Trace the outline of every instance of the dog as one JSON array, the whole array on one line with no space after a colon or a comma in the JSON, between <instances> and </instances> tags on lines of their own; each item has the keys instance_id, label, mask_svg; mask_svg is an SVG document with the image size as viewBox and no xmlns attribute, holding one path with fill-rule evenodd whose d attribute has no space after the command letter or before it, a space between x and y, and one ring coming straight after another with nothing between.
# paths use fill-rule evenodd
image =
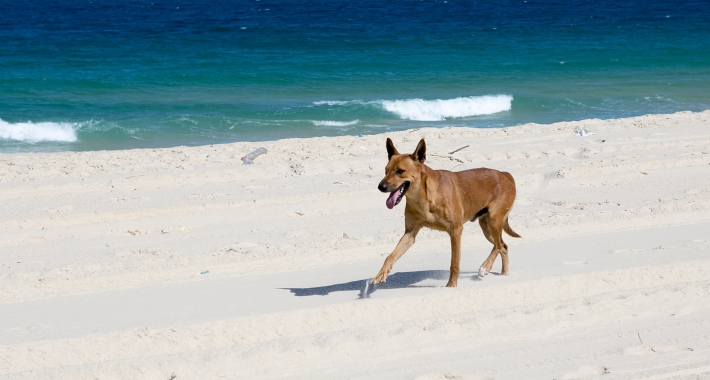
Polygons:
<instances>
[{"instance_id":1,"label":"dog","mask_svg":"<svg viewBox=\"0 0 710 380\"><path fill-rule=\"evenodd\" d=\"M478 220L485 237L494 246L489 256L482 264L478 272L481 278L491 271L495 259L500 253L502 261L502 275L508 275L508 247L502 239L502 231L513 237L521 237L508 225L508 216L513 206L516 194L515 182L511 174L487 168L479 168L456 172L444 170L434 170L425 165L426 155L426 145L424 139L420 140L413 154L399 154L392 141L389 137L385 143L389 160L385 170L385 176L377 187L381 192L390 193L385 205L391 210L406 196L405 215L405 232L396 247L386 259L379 273L369 282L374 285L384 283L395 262L414 244L417 234L422 227L448 232L451 243L451 258L450 275L446 287L456 287L460 269L461 236L464 222Z\"/></svg>"}]
</instances>

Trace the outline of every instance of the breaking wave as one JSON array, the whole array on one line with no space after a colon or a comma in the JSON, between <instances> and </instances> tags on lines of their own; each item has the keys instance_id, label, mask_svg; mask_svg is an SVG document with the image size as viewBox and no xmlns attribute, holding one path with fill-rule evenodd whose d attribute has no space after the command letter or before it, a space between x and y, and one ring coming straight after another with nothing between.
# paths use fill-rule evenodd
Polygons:
<instances>
[{"instance_id":1,"label":"breaking wave","mask_svg":"<svg viewBox=\"0 0 710 380\"><path fill-rule=\"evenodd\" d=\"M73 142L77 141L76 129L80 126L75 123L62 123L46 122L34 123L30 121L26 122L10 123L0 119L0 140L10 140L33 143L48 141L61 142Z\"/></svg>"},{"instance_id":2,"label":"breaking wave","mask_svg":"<svg viewBox=\"0 0 710 380\"><path fill-rule=\"evenodd\" d=\"M458 118L482 115L492 114L504 111L510 110L513 97L508 95L489 95L487 96L459 97L460 98L441 100L442 99L433 100L413 99L405 100L381 101L382 107L386 110L397 115L403 119L422 121L442 121L448 118Z\"/></svg>"},{"instance_id":3,"label":"breaking wave","mask_svg":"<svg viewBox=\"0 0 710 380\"><path fill-rule=\"evenodd\" d=\"M447 119L493 114L511 109L513 97L509 95L488 95L484 96L477 96L430 100L416 99L394 100L377 100L367 101L361 100L339 101L321 101L313 102L311 106L372 106L396 115L402 119L418 121L443 121Z\"/></svg>"}]
</instances>

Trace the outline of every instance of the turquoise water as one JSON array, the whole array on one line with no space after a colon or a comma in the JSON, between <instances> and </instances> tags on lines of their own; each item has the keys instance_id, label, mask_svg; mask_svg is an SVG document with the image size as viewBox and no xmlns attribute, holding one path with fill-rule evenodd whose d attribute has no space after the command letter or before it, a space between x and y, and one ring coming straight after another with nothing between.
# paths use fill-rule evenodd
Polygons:
<instances>
[{"instance_id":1,"label":"turquoise water","mask_svg":"<svg viewBox=\"0 0 710 380\"><path fill-rule=\"evenodd\" d=\"M233 1L211 2L183 1L28 1L21 3L0 2L0 152L115 149L191 145L299 137L366 134L426 126L468 126L484 128L596 118L609 118L710 108L710 14L705 1L662 1L651 4L639 1L510 1L488 2L462 1Z\"/></svg>"}]
</instances>

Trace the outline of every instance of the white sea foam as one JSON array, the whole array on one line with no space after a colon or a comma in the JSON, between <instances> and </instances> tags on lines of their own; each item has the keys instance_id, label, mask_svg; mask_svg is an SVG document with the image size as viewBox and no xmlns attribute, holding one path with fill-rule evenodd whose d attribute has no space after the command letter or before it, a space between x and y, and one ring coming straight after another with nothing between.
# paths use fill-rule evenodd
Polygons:
<instances>
[{"instance_id":1,"label":"white sea foam","mask_svg":"<svg viewBox=\"0 0 710 380\"><path fill-rule=\"evenodd\" d=\"M72 123L63 123L45 122L35 123L31 122L9 123L0 118L0 140L12 140L33 143L45 141L72 142L77 141L76 128L78 128L78 124Z\"/></svg>"},{"instance_id":2,"label":"white sea foam","mask_svg":"<svg viewBox=\"0 0 710 380\"><path fill-rule=\"evenodd\" d=\"M323 121L313 120L312 123L317 126L329 126L340 127L352 125L356 124L360 121L359 120L347 121L343 122L339 121L327 121L329 120Z\"/></svg>"},{"instance_id":3,"label":"white sea foam","mask_svg":"<svg viewBox=\"0 0 710 380\"><path fill-rule=\"evenodd\" d=\"M355 100L356 101L318 101L311 103L316 106L326 105L328 106L341 105L358 104L363 102L359 101Z\"/></svg>"},{"instance_id":4,"label":"white sea foam","mask_svg":"<svg viewBox=\"0 0 710 380\"><path fill-rule=\"evenodd\" d=\"M402 119L421 121L441 121L451 118L457 118L493 114L511 109L513 97L509 95L487 95L483 96L462 97L451 99L442 99L430 100L416 99L394 100L377 100L367 101L361 100L339 101L321 101L313 102L313 106L337 106L366 105L376 107L395 114Z\"/></svg>"},{"instance_id":5,"label":"white sea foam","mask_svg":"<svg viewBox=\"0 0 710 380\"><path fill-rule=\"evenodd\" d=\"M380 101L384 109L397 115L403 119L422 121L440 121L450 118L457 118L481 115L485 115L510 110L513 97L508 95L489 95L485 96L461 97L453 99L444 99L430 100L416 99L385 101Z\"/></svg>"}]
</instances>

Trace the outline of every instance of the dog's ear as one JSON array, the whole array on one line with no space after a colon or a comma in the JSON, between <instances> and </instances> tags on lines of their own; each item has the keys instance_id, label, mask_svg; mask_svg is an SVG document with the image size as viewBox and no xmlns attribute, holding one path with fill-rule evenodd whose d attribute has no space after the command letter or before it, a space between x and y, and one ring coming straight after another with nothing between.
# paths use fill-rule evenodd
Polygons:
<instances>
[{"instance_id":1,"label":"dog's ear","mask_svg":"<svg viewBox=\"0 0 710 380\"><path fill-rule=\"evenodd\" d=\"M421 139L416 148L413 154L411 155L412 159L421 163L424 163L426 159L426 145L424 139Z\"/></svg>"},{"instance_id":2,"label":"dog's ear","mask_svg":"<svg viewBox=\"0 0 710 380\"><path fill-rule=\"evenodd\" d=\"M392 156L395 155L399 154L390 138L387 138L386 145L387 150L388 154L388 159L391 159Z\"/></svg>"}]
</instances>

